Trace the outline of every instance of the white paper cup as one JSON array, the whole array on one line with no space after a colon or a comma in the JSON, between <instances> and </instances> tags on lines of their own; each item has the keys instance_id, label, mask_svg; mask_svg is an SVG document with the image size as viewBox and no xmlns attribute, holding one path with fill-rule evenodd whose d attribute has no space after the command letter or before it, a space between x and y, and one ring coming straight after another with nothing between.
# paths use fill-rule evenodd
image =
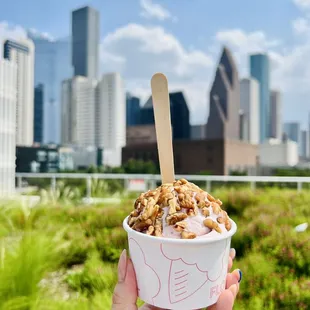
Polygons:
<instances>
[{"instance_id":1,"label":"white paper cup","mask_svg":"<svg viewBox=\"0 0 310 310\"><path fill-rule=\"evenodd\" d=\"M128 216L123 223L124 228L128 234L129 247L130 255L134 265L137 281L139 297L147 303L158 307L166 309L189 310L203 308L211 305L217 302L219 296L225 287L231 238L235 233L237 229L235 222L231 220L232 227L228 233L220 234L215 238L207 238L185 240L183 239L173 239L151 236L135 231L128 226Z\"/></svg>"}]
</instances>

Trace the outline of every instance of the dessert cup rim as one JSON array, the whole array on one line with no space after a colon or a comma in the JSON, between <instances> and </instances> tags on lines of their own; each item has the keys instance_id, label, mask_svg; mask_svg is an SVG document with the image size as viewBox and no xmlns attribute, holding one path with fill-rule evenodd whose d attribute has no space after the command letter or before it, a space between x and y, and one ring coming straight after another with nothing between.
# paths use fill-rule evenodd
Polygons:
<instances>
[{"instance_id":1,"label":"dessert cup rim","mask_svg":"<svg viewBox=\"0 0 310 310\"><path fill-rule=\"evenodd\" d=\"M129 216L128 216L124 219L123 224L123 228L127 231L125 232L135 234L139 236L139 238L145 238L145 240L156 240L159 242L171 243L176 244L186 244L190 245L190 244L194 245L203 244L213 243L218 241L223 240L230 238L235 234L237 230L237 226L235 222L231 219L229 219L232 225L230 231L227 232L222 234L218 234L218 236L210 238L206 238L184 239L166 238L162 237L152 236L133 230L128 224L128 220Z\"/></svg>"}]
</instances>

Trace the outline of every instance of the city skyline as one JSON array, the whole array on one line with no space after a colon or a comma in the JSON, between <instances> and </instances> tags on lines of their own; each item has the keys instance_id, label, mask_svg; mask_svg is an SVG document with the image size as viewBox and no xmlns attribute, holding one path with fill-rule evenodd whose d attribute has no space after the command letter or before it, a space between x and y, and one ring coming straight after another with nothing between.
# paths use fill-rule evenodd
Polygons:
<instances>
[{"instance_id":1,"label":"city skyline","mask_svg":"<svg viewBox=\"0 0 310 310\"><path fill-rule=\"evenodd\" d=\"M271 61L271 87L280 90L283 94L283 121L300 121L305 128L308 119L304 116L308 113L307 86L308 75L300 54L307 56L307 31L306 6L296 6L297 1L289 0L282 1L276 0L271 3L265 0L251 5L243 0L236 0L233 6L243 7L238 12L238 18L229 15L232 5L221 1L212 4L197 0L195 7L186 2L179 7L171 1L132 1L122 14L116 15L120 1L107 4L107 2L91 1L88 4L99 10L104 19L101 26L100 55L103 73L110 71L120 71L130 92L142 98L142 103L149 95L149 79L154 71L162 71L166 73L170 83L171 91L184 90L192 112L191 124L202 124L208 115L208 101L207 97L221 44L226 43L232 50L237 62L241 77L247 77L248 65L247 57L249 53L264 51L269 52ZM0 21L7 20L11 26L1 23L0 30L1 36L10 32L9 28L20 25L25 29L36 28L38 32L47 32L44 37L67 37L70 32L70 11L86 4L79 1L71 1L67 3L54 2L48 5L47 17L36 0L30 4L33 16L24 16L22 3L14 12L9 8L14 5L14 1L4 4L0 13ZM276 12L279 17L275 23L270 17ZM186 19L188 12L195 14L195 18ZM24 31L21 27L12 32L19 33ZM217 17L221 6L221 20ZM294 109L295 102L299 104L299 109ZM159 5L159 12L154 9L155 5ZM207 11L208 18L201 13ZM205 24L208 19L208 28ZM254 13L257 18L252 18Z\"/></svg>"}]
</instances>

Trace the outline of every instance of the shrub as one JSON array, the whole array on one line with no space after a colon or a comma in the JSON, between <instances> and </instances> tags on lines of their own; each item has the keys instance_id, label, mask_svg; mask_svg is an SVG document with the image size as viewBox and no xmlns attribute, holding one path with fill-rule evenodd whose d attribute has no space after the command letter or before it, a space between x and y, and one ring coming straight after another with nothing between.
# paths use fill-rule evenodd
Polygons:
<instances>
[{"instance_id":1,"label":"shrub","mask_svg":"<svg viewBox=\"0 0 310 310\"><path fill-rule=\"evenodd\" d=\"M30 305L35 302L38 292L37 285L47 271L51 270L55 267L56 257L55 244L56 240L53 240L39 234L33 233L25 233L19 242L17 242L13 248L7 248L2 244L2 253L0 279L0 306L6 305L6 309L30 309Z\"/></svg>"},{"instance_id":2,"label":"shrub","mask_svg":"<svg viewBox=\"0 0 310 310\"><path fill-rule=\"evenodd\" d=\"M10 310L107 309L111 309L111 295L117 276L116 263L122 250L127 247L127 236L122 227L122 222L133 207L134 196L128 193L119 205L80 206L78 199L56 199L49 203L33 208L25 208L16 203L2 204L0 210L0 309ZM304 222L309 222L310 214L310 193L305 190L301 193L291 190L270 189L252 191L240 187L233 189L219 189L212 193L223 201L223 206L237 223L239 229L231 241L237 252L237 261L234 268L239 267L244 275L239 296L235 304L235 309L273 309L305 309L309 306L310 248L309 229L302 233L295 232L294 227ZM53 296L51 288L55 286L53 274L61 274L57 281L62 281L58 286L63 294ZM42 281L48 285L43 289L38 284ZM101 185L97 187L98 195L103 191Z\"/></svg>"},{"instance_id":3,"label":"shrub","mask_svg":"<svg viewBox=\"0 0 310 310\"><path fill-rule=\"evenodd\" d=\"M70 288L74 290L78 291L88 296L100 292L107 290L112 292L117 280L117 274L115 271L115 265L103 264L103 262L101 261L97 252L93 252L90 257L86 262L84 267L82 271L73 273L68 276L66 280Z\"/></svg>"},{"instance_id":4,"label":"shrub","mask_svg":"<svg viewBox=\"0 0 310 310\"><path fill-rule=\"evenodd\" d=\"M293 227L285 225L287 226L281 226L277 229L273 230L271 235L259 241L255 246L259 250L263 252L276 259L278 263L283 271L286 266L286 270L299 276L305 275L310 277L310 236L306 232L302 233L298 233L294 231Z\"/></svg>"},{"instance_id":5,"label":"shrub","mask_svg":"<svg viewBox=\"0 0 310 310\"><path fill-rule=\"evenodd\" d=\"M100 254L101 259L105 261L117 262L120 255L123 249L128 247L127 244L127 235L125 231L121 228L116 228L112 229L104 229L98 232L96 236L96 240L95 242L97 250Z\"/></svg>"}]
</instances>

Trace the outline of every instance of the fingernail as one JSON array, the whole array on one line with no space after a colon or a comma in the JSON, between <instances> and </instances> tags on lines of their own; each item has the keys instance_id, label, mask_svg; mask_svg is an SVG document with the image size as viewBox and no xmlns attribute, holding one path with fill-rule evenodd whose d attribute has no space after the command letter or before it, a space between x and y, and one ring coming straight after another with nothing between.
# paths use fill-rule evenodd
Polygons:
<instances>
[{"instance_id":1,"label":"fingernail","mask_svg":"<svg viewBox=\"0 0 310 310\"><path fill-rule=\"evenodd\" d=\"M233 257L235 257L236 253L236 250L233 248L231 248L230 251L230 255Z\"/></svg>"},{"instance_id":2,"label":"fingernail","mask_svg":"<svg viewBox=\"0 0 310 310\"><path fill-rule=\"evenodd\" d=\"M118 265L118 280L119 282L123 282L125 280L127 269L127 253L126 249L124 249L121 254Z\"/></svg>"},{"instance_id":3,"label":"fingernail","mask_svg":"<svg viewBox=\"0 0 310 310\"><path fill-rule=\"evenodd\" d=\"M239 272L239 278L238 282L240 283L242 279L242 273L240 269L238 270Z\"/></svg>"}]
</instances>

